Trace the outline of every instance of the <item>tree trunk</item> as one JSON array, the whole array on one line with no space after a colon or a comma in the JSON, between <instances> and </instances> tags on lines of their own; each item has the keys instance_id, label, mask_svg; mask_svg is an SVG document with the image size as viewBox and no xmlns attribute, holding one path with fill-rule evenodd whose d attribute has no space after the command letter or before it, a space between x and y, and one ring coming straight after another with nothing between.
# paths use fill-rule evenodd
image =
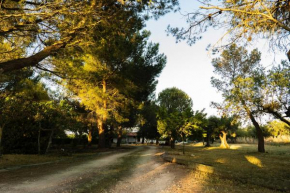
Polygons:
<instances>
[{"instance_id":1,"label":"tree trunk","mask_svg":"<svg viewBox=\"0 0 290 193\"><path fill-rule=\"evenodd\" d=\"M258 152L265 153L264 140L264 138L262 130L259 125L257 121L255 119L251 112L250 111L249 116L250 118L254 126L255 126L258 140Z\"/></svg>"},{"instance_id":2,"label":"tree trunk","mask_svg":"<svg viewBox=\"0 0 290 193\"><path fill-rule=\"evenodd\" d=\"M3 153L2 150L2 137L4 126L5 125L1 126L0 127L0 156L1 158Z\"/></svg>"},{"instance_id":3,"label":"tree trunk","mask_svg":"<svg viewBox=\"0 0 290 193\"><path fill-rule=\"evenodd\" d=\"M230 148L227 142L226 135L228 134L226 132L222 131L222 137L220 134L219 137L221 141L221 143L220 147L223 148L229 149Z\"/></svg>"},{"instance_id":4,"label":"tree trunk","mask_svg":"<svg viewBox=\"0 0 290 193\"><path fill-rule=\"evenodd\" d=\"M159 145L159 137L157 137L156 140L156 145Z\"/></svg>"},{"instance_id":5,"label":"tree trunk","mask_svg":"<svg viewBox=\"0 0 290 193\"><path fill-rule=\"evenodd\" d=\"M91 147L92 145L92 133L93 127L91 122L88 135L88 146Z\"/></svg>"},{"instance_id":6,"label":"tree trunk","mask_svg":"<svg viewBox=\"0 0 290 193\"><path fill-rule=\"evenodd\" d=\"M206 143L205 147L210 147L210 132L208 129L207 131Z\"/></svg>"},{"instance_id":7,"label":"tree trunk","mask_svg":"<svg viewBox=\"0 0 290 193\"><path fill-rule=\"evenodd\" d=\"M41 128L40 126L38 133L38 152L39 156L41 152L40 142L41 132Z\"/></svg>"},{"instance_id":8,"label":"tree trunk","mask_svg":"<svg viewBox=\"0 0 290 193\"><path fill-rule=\"evenodd\" d=\"M98 148L105 148L105 130L103 126L104 126L103 122L101 118L98 118L97 122L98 128L99 139L98 142Z\"/></svg>"},{"instance_id":9,"label":"tree trunk","mask_svg":"<svg viewBox=\"0 0 290 193\"><path fill-rule=\"evenodd\" d=\"M98 148L105 148L106 146L105 130L105 126L107 119L106 111L107 109L106 89L106 81L104 78L102 82L103 92L103 110L104 110L101 116L99 116L98 121L99 138L98 144Z\"/></svg>"},{"instance_id":10,"label":"tree trunk","mask_svg":"<svg viewBox=\"0 0 290 193\"><path fill-rule=\"evenodd\" d=\"M175 138L171 137L170 140L170 145L172 149L175 149Z\"/></svg>"},{"instance_id":11,"label":"tree trunk","mask_svg":"<svg viewBox=\"0 0 290 193\"><path fill-rule=\"evenodd\" d=\"M260 127L258 123L250 110L246 105L244 100L241 100L244 108L245 109L248 116L256 129L258 140L258 152L265 153L264 140L262 129Z\"/></svg>"},{"instance_id":12,"label":"tree trunk","mask_svg":"<svg viewBox=\"0 0 290 193\"><path fill-rule=\"evenodd\" d=\"M47 154L51 145L52 141L52 137L54 132L54 129L52 129L49 139L48 143L45 154Z\"/></svg>"},{"instance_id":13,"label":"tree trunk","mask_svg":"<svg viewBox=\"0 0 290 193\"><path fill-rule=\"evenodd\" d=\"M117 130L117 135L118 133L117 138L117 147L120 147L122 139L122 126L119 126Z\"/></svg>"},{"instance_id":14,"label":"tree trunk","mask_svg":"<svg viewBox=\"0 0 290 193\"><path fill-rule=\"evenodd\" d=\"M185 153L185 146L184 142L185 138L184 140L184 135L182 135L183 145L183 156Z\"/></svg>"},{"instance_id":15,"label":"tree trunk","mask_svg":"<svg viewBox=\"0 0 290 193\"><path fill-rule=\"evenodd\" d=\"M109 130L107 125L105 125L105 132L106 136L105 134L106 138L106 148L111 148L111 143L112 145L111 141L112 143L112 132Z\"/></svg>"}]
</instances>

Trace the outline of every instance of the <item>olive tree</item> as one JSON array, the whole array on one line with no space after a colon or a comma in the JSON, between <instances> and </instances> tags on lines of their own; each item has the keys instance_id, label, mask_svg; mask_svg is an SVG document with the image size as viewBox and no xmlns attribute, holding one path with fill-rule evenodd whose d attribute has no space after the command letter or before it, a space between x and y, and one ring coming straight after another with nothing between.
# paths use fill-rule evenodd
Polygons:
<instances>
[{"instance_id":1,"label":"olive tree","mask_svg":"<svg viewBox=\"0 0 290 193\"><path fill-rule=\"evenodd\" d=\"M261 78L260 76L262 68L260 64L260 53L256 49L252 51L248 54L247 50L242 47L239 47L234 44L230 46L230 48L224 51L219 58L215 58L212 62L214 69L215 74L219 77L212 77L211 83L217 90L221 92L224 100L222 104L213 103L216 107L220 109L224 114L237 115L244 118L249 119L255 127L257 133L258 141L258 152L265 152L263 132L256 118L260 116L259 106L256 105L256 101L259 101L263 93L259 84L257 80Z\"/></svg>"}]
</instances>

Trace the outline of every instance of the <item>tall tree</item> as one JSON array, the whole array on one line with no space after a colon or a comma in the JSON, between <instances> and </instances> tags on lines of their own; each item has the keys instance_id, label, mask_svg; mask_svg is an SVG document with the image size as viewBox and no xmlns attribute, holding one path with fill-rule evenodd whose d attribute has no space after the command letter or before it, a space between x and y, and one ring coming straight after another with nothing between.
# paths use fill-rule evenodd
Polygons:
<instances>
[{"instance_id":1,"label":"tall tree","mask_svg":"<svg viewBox=\"0 0 290 193\"><path fill-rule=\"evenodd\" d=\"M211 139L213 134L215 133L219 126L220 120L218 117L214 116L210 116L206 121L206 123L204 127L203 128L205 131L206 129L206 145L204 146L209 147L210 147L210 139Z\"/></svg>"},{"instance_id":2,"label":"tall tree","mask_svg":"<svg viewBox=\"0 0 290 193\"><path fill-rule=\"evenodd\" d=\"M234 115L235 114L248 118L252 123L255 126L258 138L258 152L265 152L264 143L264 139L262 130L257 120L257 116L259 115L259 109L255 102L255 101L260 99L262 93L260 86L255 84L255 79L259 78L261 68L260 61L260 53L255 49L248 55L247 50L241 47L237 47L235 44L230 46L230 48L226 50L222 53L220 58L213 59L212 63L214 67L214 72L220 77L216 78L212 77L211 84L221 92L224 99L224 103L222 105L214 104L226 113Z\"/></svg>"},{"instance_id":3,"label":"tall tree","mask_svg":"<svg viewBox=\"0 0 290 193\"><path fill-rule=\"evenodd\" d=\"M71 79L67 79L65 85L79 97L84 105L90 110L96 112L97 122L99 133L99 147L102 148L105 146L105 136L108 118L112 119L121 124L129 119L123 116L127 114L125 109L129 109L126 106L146 100L155 88L156 82L155 78L159 75L165 64L166 60L164 55L158 53L158 44L147 44L149 33L145 31L141 34L134 32L143 26L140 26L135 26L135 30L126 32L123 34L117 34L109 28L105 30L107 34L103 36L103 40L95 40L95 46L86 50L80 57L69 57L64 62L70 63L71 69L63 68L63 64L58 66L64 73L69 73L71 77L76 77Z\"/></svg>"},{"instance_id":4,"label":"tall tree","mask_svg":"<svg viewBox=\"0 0 290 193\"><path fill-rule=\"evenodd\" d=\"M156 139L156 143L158 143L158 140L160 136L157 129L157 118L158 106L152 101L147 101L142 105L139 119L140 125L140 129L139 134L142 138L142 143L144 143L144 139L145 137L148 139Z\"/></svg>"},{"instance_id":5,"label":"tall tree","mask_svg":"<svg viewBox=\"0 0 290 193\"><path fill-rule=\"evenodd\" d=\"M184 128L189 129L188 125L189 121L193 116L192 105L192 101L190 97L186 93L181 90L177 88L173 87L174 88L169 88L162 91L159 95L157 101L159 106L158 117L158 131L160 134L170 138L171 148L175 148L175 141L178 135L186 134Z\"/></svg>"}]
</instances>

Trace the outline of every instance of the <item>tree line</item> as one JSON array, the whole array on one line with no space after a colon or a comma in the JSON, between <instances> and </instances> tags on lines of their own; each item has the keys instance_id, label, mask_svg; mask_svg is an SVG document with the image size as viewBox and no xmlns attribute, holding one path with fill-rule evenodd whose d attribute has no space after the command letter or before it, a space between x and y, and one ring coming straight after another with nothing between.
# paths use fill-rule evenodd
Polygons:
<instances>
[{"instance_id":1,"label":"tree line","mask_svg":"<svg viewBox=\"0 0 290 193\"><path fill-rule=\"evenodd\" d=\"M136 125L141 105L150 102L153 97L158 77L166 63L165 55L159 53L157 44L148 41L151 32L144 30L146 20L153 18L157 19L168 12L177 9L179 3L175 0L165 1L126 1L112 0L79 2L81 1L6 1L1 2L0 53L0 92L0 113L0 142L9 150L20 146L20 140L34 139L33 143L39 153L48 151L53 138L63 136L65 131L71 131L80 136L86 132L90 143L93 137L94 128L97 128L98 146L101 148L110 147L112 131L122 133L122 128ZM50 89L52 84L58 90Z\"/></svg>"},{"instance_id":2,"label":"tree line","mask_svg":"<svg viewBox=\"0 0 290 193\"><path fill-rule=\"evenodd\" d=\"M79 135L87 133L89 143L94 135L93 128L97 128L98 144L100 148L109 147L113 132L119 136L117 145L121 144L122 128L140 125L140 136L150 138L163 136L170 139L172 148L177 137L184 139L202 127L209 137L213 126L226 128L235 127L237 119L249 120L255 127L258 140L258 152L265 152L263 130L258 120L260 116L268 115L289 125L289 62L284 61L270 69L265 69L260 62L261 54L255 49L249 53L246 49L237 45L239 43L245 47L253 42L258 42L260 38L266 38L274 49L283 50L289 56L289 0L266 1L238 1L234 0L214 1L198 1L203 5L196 11L188 14L189 27L185 28L168 27L168 33L173 34L178 40L186 40L190 45L199 40L204 32L211 27L227 28L228 44L212 48L213 52L221 55L212 61L216 76L211 79L212 85L224 96L221 105L213 102L213 106L219 109L223 116L217 121L215 117L207 118L204 111L193 111L191 99L182 91L176 88L167 89L160 93L156 102L154 92L158 77L166 63L166 56L158 52L158 44L147 41L151 33L144 29L146 21L151 18L157 19L170 11L175 11L179 9L177 0L133 0L53 1L31 1L3 0L0 6L0 104L0 145L13 146L23 139L34 138L37 153L48 152L53 137L64 136L64 130L69 130ZM225 134L227 133L224 129L221 133L222 144L227 147ZM53 91L48 88L53 85L59 90Z\"/></svg>"}]
</instances>

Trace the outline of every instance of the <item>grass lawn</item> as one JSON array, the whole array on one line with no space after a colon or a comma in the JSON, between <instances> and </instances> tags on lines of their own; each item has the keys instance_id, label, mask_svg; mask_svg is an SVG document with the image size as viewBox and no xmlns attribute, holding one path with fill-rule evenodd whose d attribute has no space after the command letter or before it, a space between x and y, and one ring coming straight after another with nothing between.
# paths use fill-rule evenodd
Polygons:
<instances>
[{"instance_id":1,"label":"grass lawn","mask_svg":"<svg viewBox=\"0 0 290 193\"><path fill-rule=\"evenodd\" d=\"M108 153L119 149L121 148L117 148L113 147L108 149L104 149L100 150L95 147L94 148L90 148L82 149L73 153L71 153L67 154L66 152L62 153L63 152L55 152L53 151L47 155L24 154L5 154L1 157L0 158L0 169L11 168L25 165L42 164L49 162L53 162L63 160L75 158L82 158L88 156L93 156L100 153ZM129 146L122 146L122 148L120 149L132 148Z\"/></svg>"},{"instance_id":2,"label":"grass lawn","mask_svg":"<svg viewBox=\"0 0 290 193\"><path fill-rule=\"evenodd\" d=\"M251 144L231 144L231 149L222 149L217 146L220 144L213 144L213 147L204 148L201 142L197 144L189 144L185 146L185 155L182 154L182 145L177 145L175 150L173 150L168 147L164 147L168 157L170 157L177 162L185 164L192 168L202 171L209 174L208 176L214 176L218 178L233 181L242 184L247 184L274 190L290 192L290 145L266 145L265 148L268 153L257 153L257 145Z\"/></svg>"},{"instance_id":3,"label":"grass lawn","mask_svg":"<svg viewBox=\"0 0 290 193\"><path fill-rule=\"evenodd\" d=\"M0 169L2 169L19 166L23 165L36 164L55 161L61 159L61 157L57 156L35 155L31 155L13 154L4 154L0 159Z\"/></svg>"}]
</instances>

